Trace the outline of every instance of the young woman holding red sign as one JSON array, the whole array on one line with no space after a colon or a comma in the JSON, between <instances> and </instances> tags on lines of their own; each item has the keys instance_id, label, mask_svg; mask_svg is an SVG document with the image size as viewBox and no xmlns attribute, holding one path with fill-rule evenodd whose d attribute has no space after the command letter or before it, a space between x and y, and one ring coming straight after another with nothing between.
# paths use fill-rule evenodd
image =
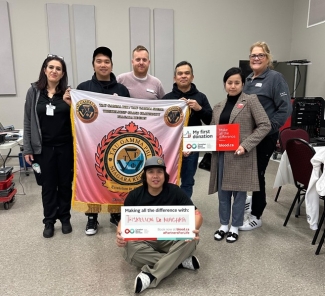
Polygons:
<instances>
[{"instance_id":1,"label":"young woman holding red sign","mask_svg":"<svg viewBox=\"0 0 325 296\"><path fill-rule=\"evenodd\" d=\"M256 146L267 134L271 128L269 119L258 99L256 95L248 95L242 92L245 79L240 68L234 68L228 70L225 74L223 80L225 89L227 93L227 99L215 105L213 111L211 125L220 124L230 124L237 123L240 125L239 146L233 151L217 151L212 153L210 177L209 190L209 195L218 192L219 202L219 214L221 226L214 234L214 239L220 241L227 235L226 241L233 244L238 238L238 228L243 225L245 203L247 191L254 191L259 189L259 184L257 172ZM232 212L232 220L230 230L229 227L230 213ZM234 196L234 201L231 207L231 196Z\"/></svg>"}]
</instances>

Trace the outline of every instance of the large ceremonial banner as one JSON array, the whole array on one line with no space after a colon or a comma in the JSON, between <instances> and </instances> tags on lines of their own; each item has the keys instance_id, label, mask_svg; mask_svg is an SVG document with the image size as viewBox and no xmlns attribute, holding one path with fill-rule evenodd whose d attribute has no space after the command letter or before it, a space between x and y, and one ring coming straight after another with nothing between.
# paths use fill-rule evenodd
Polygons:
<instances>
[{"instance_id":1,"label":"large ceremonial banner","mask_svg":"<svg viewBox=\"0 0 325 296\"><path fill-rule=\"evenodd\" d=\"M182 130L188 119L187 104L182 100L148 100L136 99L76 90L71 90L70 94L72 99L71 110L74 141L74 151L75 155L72 205L75 210L89 213L94 212L119 212L129 191L141 185L141 177L146 159L156 155L164 158L170 178L170 182L178 184L181 165L182 143Z\"/></svg>"}]
</instances>

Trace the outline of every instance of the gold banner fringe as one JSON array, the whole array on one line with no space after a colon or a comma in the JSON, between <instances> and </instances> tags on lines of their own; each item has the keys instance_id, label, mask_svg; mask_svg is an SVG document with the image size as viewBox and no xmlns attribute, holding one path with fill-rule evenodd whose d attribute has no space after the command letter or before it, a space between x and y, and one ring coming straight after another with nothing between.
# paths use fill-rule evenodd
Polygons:
<instances>
[{"instance_id":1,"label":"gold banner fringe","mask_svg":"<svg viewBox=\"0 0 325 296\"><path fill-rule=\"evenodd\" d=\"M88 213L120 213L121 211L121 205L101 204L91 204L78 201L75 201L74 199L72 207L73 209L74 210L79 212Z\"/></svg>"},{"instance_id":2,"label":"gold banner fringe","mask_svg":"<svg viewBox=\"0 0 325 296\"><path fill-rule=\"evenodd\" d=\"M183 138L182 138L180 146L179 151L178 170L177 181L177 185L180 186L180 179L182 163L183 153ZM188 126L189 116L190 118L190 113L191 109L189 107L185 115L184 123L184 127L187 126Z\"/></svg>"}]
</instances>

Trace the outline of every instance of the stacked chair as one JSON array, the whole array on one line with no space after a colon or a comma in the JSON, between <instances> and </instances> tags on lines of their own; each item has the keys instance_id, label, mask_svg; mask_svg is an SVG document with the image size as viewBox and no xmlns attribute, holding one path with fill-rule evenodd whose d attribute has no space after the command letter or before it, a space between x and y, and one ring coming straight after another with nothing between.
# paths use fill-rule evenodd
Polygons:
<instances>
[{"instance_id":1,"label":"stacked chair","mask_svg":"<svg viewBox=\"0 0 325 296\"><path fill-rule=\"evenodd\" d=\"M306 141L302 139L298 138L290 139L286 142L286 150L292 171L294 182L297 189L297 192L291 206L284 223L283 226L286 226L294 207L297 202L299 202L299 206L303 202L305 198L305 194L308 187L310 178L313 168L313 167L310 161L315 154L316 153L313 147ZM299 214L299 207L296 213L296 218Z\"/></svg>"},{"instance_id":2,"label":"stacked chair","mask_svg":"<svg viewBox=\"0 0 325 296\"><path fill-rule=\"evenodd\" d=\"M299 138L304 140L307 142L309 142L309 135L307 131L303 129L299 128L297 128L289 127L282 130L279 135L279 138L280 150L282 154L286 149L286 145L288 140L294 138ZM275 199L275 201L277 201L282 187L280 186L278 189Z\"/></svg>"}]
</instances>

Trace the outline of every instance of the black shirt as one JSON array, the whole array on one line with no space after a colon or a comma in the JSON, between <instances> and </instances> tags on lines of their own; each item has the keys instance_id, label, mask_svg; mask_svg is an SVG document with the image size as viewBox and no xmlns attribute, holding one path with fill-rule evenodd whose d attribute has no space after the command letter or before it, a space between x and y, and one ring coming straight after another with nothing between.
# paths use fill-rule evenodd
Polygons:
<instances>
[{"instance_id":1,"label":"black shirt","mask_svg":"<svg viewBox=\"0 0 325 296\"><path fill-rule=\"evenodd\" d=\"M70 107L63 99L63 95L57 94L53 95L50 99L47 94L47 90L40 91L40 96L36 108L37 114L39 119L42 137L42 144L46 146L59 146L71 142L72 144L72 134L70 116ZM46 105L50 104L55 106L54 112L54 116L46 115Z\"/></svg>"},{"instance_id":2,"label":"black shirt","mask_svg":"<svg viewBox=\"0 0 325 296\"><path fill-rule=\"evenodd\" d=\"M155 196L151 195L146 187L141 186L131 191L126 198L124 202L124 206L160 206L189 205L193 205L192 200L185 194L183 190L176 185L171 183L167 183L163 188L162 192Z\"/></svg>"},{"instance_id":3,"label":"black shirt","mask_svg":"<svg viewBox=\"0 0 325 296\"><path fill-rule=\"evenodd\" d=\"M229 121L231 113L238 99L241 94L240 92L238 95L234 96L227 96L227 101L225 106L223 110L220 115L219 124L229 124Z\"/></svg>"}]
</instances>

